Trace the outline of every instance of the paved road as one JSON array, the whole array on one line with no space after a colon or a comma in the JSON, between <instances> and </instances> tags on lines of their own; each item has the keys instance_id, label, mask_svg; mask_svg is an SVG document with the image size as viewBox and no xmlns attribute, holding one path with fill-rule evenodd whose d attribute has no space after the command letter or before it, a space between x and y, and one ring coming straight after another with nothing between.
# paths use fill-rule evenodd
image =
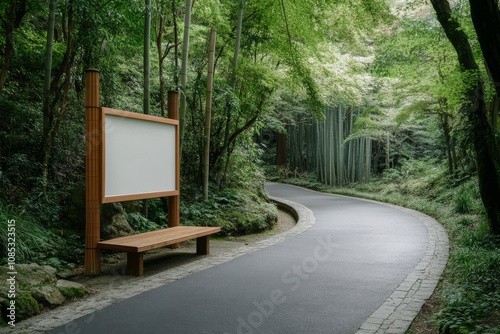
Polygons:
<instances>
[{"instance_id":1,"label":"paved road","mask_svg":"<svg viewBox=\"0 0 500 334\"><path fill-rule=\"evenodd\" d=\"M80 333L105 334L118 333L186 333L191 334L214 333L270 333L303 334L320 333L354 333L373 312L378 308L413 269L424 255L428 243L427 230L420 220L401 210L372 202L340 196L322 194L295 187L278 184L269 184L268 189L271 195L303 204L313 211L316 222L310 229L290 239L232 260L122 301L74 321L69 329ZM62 326L49 333L64 333L68 331L68 326Z\"/></svg>"}]
</instances>

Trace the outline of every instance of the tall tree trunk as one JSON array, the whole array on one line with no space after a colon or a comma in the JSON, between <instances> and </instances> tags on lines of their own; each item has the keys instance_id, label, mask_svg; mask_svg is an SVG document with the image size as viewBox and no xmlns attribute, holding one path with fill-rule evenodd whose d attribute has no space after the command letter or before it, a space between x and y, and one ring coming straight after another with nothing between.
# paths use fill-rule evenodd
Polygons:
<instances>
[{"instance_id":1,"label":"tall tree trunk","mask_svg":"<svg viewBox=\"0 0 500 334\"><path fill-rule=\"evenodd\" d=\"M47 194L47 190L49 174L50 159L56 137L67 109L69 92L71 84L71 73L73 57L73 22L74 0L70 0L67 4L67 16L63 15L64 20L63 24L64 34L66 41L66 50L62 62L52 78L52 65L49 65L47 60L45 88L46 90L44 102L44 123L42 143L42 182L44 194ZM52 50L52 42L53 36L48 35L47 50ZM58 102L61 99L60 113L57 115L55 111ZM51 19L49 13L49 29L54 27L54 22L50 23ZM47 54L47 59L51 60L52 56ZM55 8L51 8L50 12L55 13ZM61 79L63 81L61 86Z\"/></svg>"},{"instance_id":2,"label":"tall tree trunk","mask_svg":"<svg viewBox=\"0 0 500 334\"><path fill-rule=\"evenodd\" d=\"M162 8L160 5L160 1L156 3L155 28L155 38L157 50L159 71L160 93L160 114L163 118L165 115L166 106L165 93L164 67L164 54L162 44L164 31L165 21L163 17Z\"/></svg>"},{"instance_id":3,"label":"tall tree trunk","mask_svg":"<svg viewBox=\"0 0 500 334\"><path fill-rule=\"evenodd\" d=\"M471 16L486 63L496 88L497 96L500 96L500 13L498 0L469 0L471 11Z\"/></svg>"},{"instance_id":4,"label":"tall tree trunk","mask_svg":"<svg viewBox=\"0 0 500 334\"><path fill-rule=\"evenodd\" d=\"M144 25L144 43L143 66L143 86L144 90L143 103L143 110L144 114L150 114L150 44L151 40L150 36L151 32L151 0L145 0Z\"/></svg>"},{"instance_id":5,"label":"tall tree trunk","mask_svg":"<svg viewBox=\"0 0 500 334\"><path fill-rule=\"evenodd\" d=\"M240 0L239 2L238 19L236 31L235 42L235 47L233 60L232 65L232 77L233 89L236 82L237 70L239 54L240 50L240 45L242 29L243 14L244 4L244 0Z\"/></svg>"},{"instance_id":6,"label":"tall tree trunk","mask_svg":"<svg viewBox=\"0 0 500 334\"><path fill-rule=\"evenodd\" d=\"M151 0L145 0L144 23L144 29L143 70L143 114L150 114L150 54L151 32ZM148 218L149 214L149 203L147 199L144 202L143 212L145 217Z\"/></svg>"},{"instance_id":7,"label":"tall tree trunk","mask_svg":"<svg viewBox=\"0 0 500 334\"><path fill-rule=\"evenodd\" d=\"M177 90L179 83L179 68L178 49L179 44L178 35L179 32L178 29L177 17L176 12L175 1L172 0L172 9L171 7L173 18L173 22L174 44L174 85Z\"/></svg>"},{"instance_id":8,"label":"tall tree trunk","mask_svg":"<svg viewBox=\"0 0 500 334\"><path fill-rule=\"evenodd\" d=\"M391 134L387 133L386 137L386 141L385 158L385 167L386 169L390 169L390 135Z\"/></svg>"},{"instance_id":9,"label":"tall tree trunk","mask_svg":"<svg viewBox=\"0 0 500 334\"><path fill-rule=\"evenodd\" d=\"M184 35L182 55L181 72L181 94L179 115L181 146L183 141L185 130L186 98L187 100L187 73L188 61L189 43L190 33L191 11L191 0L186 0L184 27Z\"/></svg>"},{"instance_id":10,"label":"tall tree trunk","mask_svg":"<svg viewBox=\"0 0 500 334\"><path fill-rule=\"evenodd\" d=\"M454 169L455 165L453 160L454 154L452 153L453 149L451 136L451 132L449 122L449 115L446 113L442 113L441 116L441 123L443 130L445 139L445 143L447 151L448 169L450 174L454 173Z\"/></svg>"},{"instance_id":11,"label":"tall tree trunk","mask_svg":"<svg viewBox=\"0 0 500 334\"><path fill-rule=\"evenodd\" d=\"M43 109L42 111L43 115L42 138L41 152L42 172L42 179L43 191L46 195L48 183L49 160L50 152L50 134L53 124L54 112L50 97L52 73L52 59L53 41L55 18L55 0L50 0L49 5L49 10L47 36L45 58L45 67Z\"/></svg>"},{"instance_id":12,"label":"tall tree trunk","mask_svg":"<svg viewBox=\"0 0 500 334\"><path fill-rule=\"evenodd\" d=\"M452 16L450 6L447 0L430 0L436 12L438 20L442 26L447 36L457 53L462 72L466 75L467 93L468 102L461 107L471 126L469 135L472 140L476 155L476 161L478 172L479 185L481 197L487 213L491 232L500 235L500 178L500 154L498 149L494 130L489 121L479 69L470 46L467 36L454 16ZM472 11L476 13L471 16L481 15L481 20L485 20L484 15L489 15L488 11L498 12L498 5L492 6L497 1L485 0L475 1L471 0ZM475 12L482 6L479 2L489 7L484 7L485 12ZM500 68L496 73L500 76ZM495 45L500 48L500 44ZM490 72L494 72L491 67ZM473 78L473 83L469 80Z\"/></svg>"},{"instance_id":13,"label":"tall tree trunk","mask_svg":"<svg viewBox=\"0 0 500 334\"><path fill-rule=\"evenodd\" d=\"M243 11L244 5L244 0L240 0L239 6L238 19L236 30L235 42L235 46L232 65L231 71L232 75L231 79L232 83L233 92L237 91L236 90L237 68L240 49L240 45L242 26ZM230 134L231 118L231 111L232 105L228 103L226 106L225 111L226 115L225 120L225 126L223 146L227 148ZM223 173L224 165L225 165L222 160L219 166L219 170L217 174L217 185L219 189L221 189L223 176L226 173ZM224 152L222 152L222 159L224 159ZM226 158L229 159L229 153Z\"/></svg>"},{"instance_id":14,"label":"tall tree trunk","mask_svg":"<svg viewBox=\"0 0 500 334\"><path fill-rule=\"evenodd\" d=\"M276 162L278 170L278 174L280 174L282 170L286 169L287 163L287 134L279 133L277 133L277 152L276 154L277 158Z\"/></svg>"},{"instance_id":15,"label":"tall tree trunk","mask_svg":"<svg viewBox=\"0 0 500 334\"><path fill-rule=\"evenodd\" d=\"M497 130L498 122L498 118L500 111L500 95L496 95L493 101L487 103L487 107L489 111L491 120L492 127Z\"/></svg>"},{"instance_id":16,"label":"tall tree trunk","mask_svg":"<svg viewBox=\"0 0 500 334\"><path fill-rule=\"evenodd\" d=\"M160 89L159 93L160 97L160 114L163 118L166 114L167 103L166 98L166 82L164 74L164 67L165 61L171 50L175 49L174 60L175 65L174 76L174 84L177 88L178 82L178 75L177 71L178 67L178 62L177 51L178 45L177 10L175 6L175 1L171 1L171 6L167 9L164 2L158 1L156 2L155 29L155 37L158 60L158 66ZM171 34L167 30L172 26L173 43L166 37ZM169 15L171 15L172 21L169 20ZM164 47L164 42L166 39L166 44Z\"/></svg>"},{"instance_id":17,"label":"tall tree trunk","mask_svg":"<svg viewBox=\"0 0 500 334\"><path fill-rule=\"evenodd\" d=\"M45 58L45 67L44 86L43 93L44 91L43 110L43 138L42 142L45 143L46 139L50 130L52 123L52 113L50 109L50 90L52 75L52 59L53 41L55 18L55 0L50 0L49 7L49 16L48 21L47 36Z\"/></svg>"},{"instance_id":18,"label":"tall tree trunk","mask_svg":"<svg viewBox=\"0 0 500 334\"><path fill-rule=\"evenodd\" d=\"M204 134L205 138L204 149L204 166L203 191L204 201L208 200L208 194L210 163L210 135L212 104L213 81L214 73L214 66L216 38L216 31L213 27L210 34L210 39L208 57L208 64L207 87L206 100L205 123L205 129Z\"/></svg>"},{"instance_id":19,"label":"tall tree trunk","mask_svg":"<svg viewBox=\"0 0 500 334\"><path fill-rule=\"evenodd\" d=\"M378 173L379 159L380 161L381 151L381 142L378 140L377 139L376 145L376 149L373 160L374 167L375 173Z\"/></svg>"}]
</instances>

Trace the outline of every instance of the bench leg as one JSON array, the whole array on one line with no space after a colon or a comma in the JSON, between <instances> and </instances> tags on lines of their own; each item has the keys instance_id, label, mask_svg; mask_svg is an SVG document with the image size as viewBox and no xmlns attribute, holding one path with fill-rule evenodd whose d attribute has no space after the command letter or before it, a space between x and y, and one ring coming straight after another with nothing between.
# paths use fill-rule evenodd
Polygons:
<instances>
[{"instance_id":1,"label":"bench leg","mask_svg":"<svg viewBox=\"0 0 500 334\"><path fill-rule=\"evenodd\" d=\"M181 244L182 243L177 243L173 244L166 246L171 249L176 249L180 248Z\"/></svg>"},{"instance_id":2,"label":"bench leg","mask_svg":"<svg viewBox=\"0 0 500 334\"><path fill-rule=\"evenodd\" d=\"M209 253L209 236L204 236L196 239L196 242L197 246L196 247L198 256L199 255L208 255Z\"/></svg>"},{"instance_id":3,"label":"bench leg","mask_svg":"<svg viewBox=\"0 0 500 334\"><path fill-rule=\"evenodd\" d=\"M127 265L126 274L128 275L139 276L143 276L143 253L136 253L128 252L127 255Z\"/></svg>"}]
</instances>

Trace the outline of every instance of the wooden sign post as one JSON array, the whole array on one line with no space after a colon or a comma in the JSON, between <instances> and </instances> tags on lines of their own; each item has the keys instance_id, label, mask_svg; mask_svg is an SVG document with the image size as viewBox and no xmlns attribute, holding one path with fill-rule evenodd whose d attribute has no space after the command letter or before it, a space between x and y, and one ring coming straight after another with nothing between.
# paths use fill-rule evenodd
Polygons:
<instances>
[{"instance_id":1,"label":"wooden sign post","mask_svg":"<svg viewBox=\"0 0 500 334\"><path fill-rule=\"evenodd\" d=\"M180 194L175 196L170 196L168 202L168 226L173 227L178 226L180 222ZM179 120L179 93L176 91L168 91L168 103L167 107L168 117L172 119ZM177 160L176 171L176 175L180 175L180 155ZM179 248L181 244L174 244L169 247L174 248ZM176 189L180 189L180 176L177 179L178 184ZM180 131L178 131L176 135L180 137ZM178 137L176 141L180 141L180 138Z\"/></svg>"},{"instance_id":2,"label":"wooden sign post","mask_svg":"<svg viewBox=\"0 0 500 334\"><path fill-rule=\"evenodd\" d=\"M86 100L85 104L86 132L86 205L85 256L84 275L96 275L101 272L99 250L96 245L100 240L100 214L102 181L101 172L102 166L101 161L102 147L100 99L99 76L99 71L91 69L86 71Z\"/></svg>"},{"instance_id":3,"label":"wooden sign post","mask_svg":"<svg viewBox=\"0 0 500 334\"><path fill-rule=\"evenodd\" d=\"M100 241L100 208L102 203L106 203L168 196L168 227L178 226L180 221L180 140L178 114L178 92L168 92L168 113L169 119L100 107L99 74L98 70L86 70L86 99L85 103L86 121L86 226L84 275L96 275L102 272L98 245ZM174 244L172 248L177 248L180 244Z\"/></svg>"},{"instance_id":4,"label":"wooden sign post","mask_svg":"<svg viewBox=\"0 0 500 334\"><path fill-rule=\"evenodd\" d=\"M178 226L180 221L180 196L179 195L175 196L169 196L168 210L169 208L168 217L169 227ZM176 91L168 91L168 117L172 119L179 120L179 93ZM180 175L180 160L179 158L176 167L176 175ZM177 184L177 188L180 189L180 184ZM177 182L179 182L179 178L177 178ZM179 136L179 133L176 134Z\"/></svg>"}]
</instances>

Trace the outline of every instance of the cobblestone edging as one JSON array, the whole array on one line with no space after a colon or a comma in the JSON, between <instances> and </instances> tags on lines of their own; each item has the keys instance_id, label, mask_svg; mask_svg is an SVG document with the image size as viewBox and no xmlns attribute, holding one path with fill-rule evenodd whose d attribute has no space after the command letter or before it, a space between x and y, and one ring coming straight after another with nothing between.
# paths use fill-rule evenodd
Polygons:
<instances>
[{"instance_id":1,"label":"cobblestone edging","mask_svg":"<svg viewBox=\"0 0 500 334\"><path fill-rule=\"evenodd\" d=\"M386 300L362 325L356 334L388 333L397 334L401 334L405 333L417 315L427 299L429 299L433 292L447 263L449 251L449 243L447 234L443 226L434 219L424 214L417 211L389 204L383 204L392 207L401 210L417 218L424 224L427 229L429 242L425 254L413 270L393 292Z\"/></svg>"},{"instance_id":2,"label":"cobblestone edging","mask_svg":"<svg viewBox=\"0 0 500 334\"><path fill-rule=\"evenodd\" d=\"M79 329L73 321L78 318L89 315L89 321L93 320L91 314L110 305L165 284L185 277L200 271L228 261L240 256L278 243L303 232L315 224L315 218L313 212L303 205L279 198L271 198L282 210L286 211L296 218L297 224L291 229L251 245L246 245L214 255L209 255L192 262L175 267L148 277L125 277L118 273L116 275L116 280L110 282L107 286L103 286L101 291L89 297L55 309L38 316L28 319L19 323L13 328L8 327L0 329L0 333L33 334L45 332L66 324L61 333L80 333Z\"/></svg>"}]
</instances>

